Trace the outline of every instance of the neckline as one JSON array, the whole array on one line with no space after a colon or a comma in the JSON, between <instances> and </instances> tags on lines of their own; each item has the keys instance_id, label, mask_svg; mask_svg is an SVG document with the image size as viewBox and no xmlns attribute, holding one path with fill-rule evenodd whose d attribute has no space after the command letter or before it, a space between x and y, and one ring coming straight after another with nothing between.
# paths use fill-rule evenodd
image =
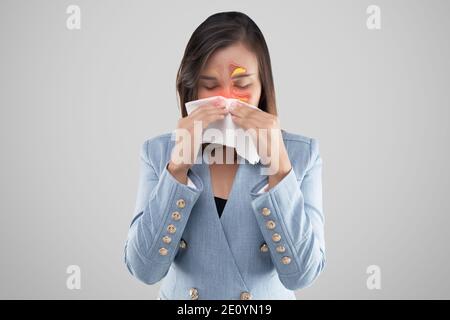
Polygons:
<instances>
[{"instance_id":1,"label":"neckline","mask_svg":"<svg viewBox=\"0 0 450 320\"><path fill-rule=\"evenodd\" d=\"M226 212L230 202L234 198L234 194L238 186L239 176L240 178L240 172L242 171L243 165L241 157L238 154L237 164L238 162L238 167L235 174L230 191L224 207L220 216L215 203L214 204L215 215L221 223L228 214ZM213 191L211 175L209 162L204 162L206 170L206 175L208 185L209 197L211 201L215 202L215 196Z\"/></svg>"},{"instance_id":2,"label":"neckline","mask_svg":"<svg viewBox=\"0 0 450 320\"><path fill-rule=\"evenodd\" d=\"M215 199L224 200L222 201L226 201L229 200L221 197L215 196L214 196Z\"/></svg>"}]
</instances>

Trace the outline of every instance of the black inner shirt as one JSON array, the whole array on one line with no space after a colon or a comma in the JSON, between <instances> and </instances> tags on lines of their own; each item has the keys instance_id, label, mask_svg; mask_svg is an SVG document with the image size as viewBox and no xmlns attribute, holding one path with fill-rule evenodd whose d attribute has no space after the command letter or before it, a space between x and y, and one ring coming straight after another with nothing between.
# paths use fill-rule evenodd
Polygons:
<instances>
[{"instance_id":1,"label":"black inner shirt","mask_svg":"<svg viewBox=\"0 0 450 320\"><path fill-rule=\"evenodd\" d=\"M222 213L226 203L227 199L222 198L215 196L214 197L215 201L218 213L219 213L219 217L221 217Z\"/></svg>"}]
</instances>

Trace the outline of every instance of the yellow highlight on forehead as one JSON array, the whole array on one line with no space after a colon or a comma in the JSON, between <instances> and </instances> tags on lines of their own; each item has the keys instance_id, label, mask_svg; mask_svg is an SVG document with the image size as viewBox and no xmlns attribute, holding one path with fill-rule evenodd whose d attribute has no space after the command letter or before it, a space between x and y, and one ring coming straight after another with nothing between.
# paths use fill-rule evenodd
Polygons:
<instances>
[{"instance_id":1,"label":"yellow highlight on forehead","mask_svg":"<svg viewBox=\"0 0 450 320\"><path fill-rule=\"evenodd\" d=\"M232 77L238 74L245 73L246 71L246 69L242 67L237 67L232 71L231 76Z\"/></svg>"}]
</instances>

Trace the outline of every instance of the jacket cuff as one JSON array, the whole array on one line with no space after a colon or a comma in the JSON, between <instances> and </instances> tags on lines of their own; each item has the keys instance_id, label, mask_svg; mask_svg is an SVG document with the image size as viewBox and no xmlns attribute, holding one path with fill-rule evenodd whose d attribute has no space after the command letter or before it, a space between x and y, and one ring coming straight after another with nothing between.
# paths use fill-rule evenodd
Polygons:
<instances>
[{"instance_id":1,"label":"jacket cuff","mask_svg":"<svg viewBox=\"0 0 450 320\"><path fill-rule=\"evenodd\" d=\"M267 183L267 177L259 182L251 189L250 193L253 200L251 204L257 221L275 265L280 274L288 275L298 273L301 269L296 257L296 244L302 240L299 237L305 237L309 233L297 233L293 225L295 218L292 217L296 208L296 204L299 200L303 201L298 180L292 167L288 174L273 187L266 192L262 193L257 192L263 185Z\"/></svg>"},{"instance_id":2,"label":"jacket cuff","mask_svg":"<svg viewBox=\"0 0 450 320\"><path fill-rule=\"evenodd\" d=\"M148 212L144 212L144 219L143 223L152 226L155 231L155 235L153 244L149 252L149 260L159 263L171 263L178 251L181 238L192 209L203 190L203 184L200 178L191 170L188 171L188 177L195 183L196 189L180 182L169 172L167 167L169 162L167 162L160 176L158 184L149 201ZM155 219L155 215L160 215Z\"/></svg>"}]
</instances>

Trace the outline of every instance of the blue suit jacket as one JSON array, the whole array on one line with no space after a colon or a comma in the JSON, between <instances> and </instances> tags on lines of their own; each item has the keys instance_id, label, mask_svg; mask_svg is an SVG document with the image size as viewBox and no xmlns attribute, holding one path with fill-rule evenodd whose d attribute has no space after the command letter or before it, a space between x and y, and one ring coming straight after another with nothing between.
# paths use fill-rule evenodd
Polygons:
<instances>
[{"instance_id":1,"label":"blue suit jacket","mask_svg":"<svg viewBox=\"0 0 450 320\"><path fill-rule=\"evenodd\" d=\"M322 163L317 140L282 130L282 135L293 168L276 186L263 193L257 193L268 181L268 176L261 174L262 164L240 163L225 208L220 218L216 209L210 177L209 165L205 162L193 165L188 172L188 176L197 188L181 183L173 177L167 169L174 143L173 133L166 133L147 140L142 146L140 175L136 207L126 240L124 258L128 270L137 278L147 284L153 284L163 279L159 293L159 299L296 299L293 290L309 286L322 271L325 265L324 217L322 206Z\"/></svg>"}]
</instances>

